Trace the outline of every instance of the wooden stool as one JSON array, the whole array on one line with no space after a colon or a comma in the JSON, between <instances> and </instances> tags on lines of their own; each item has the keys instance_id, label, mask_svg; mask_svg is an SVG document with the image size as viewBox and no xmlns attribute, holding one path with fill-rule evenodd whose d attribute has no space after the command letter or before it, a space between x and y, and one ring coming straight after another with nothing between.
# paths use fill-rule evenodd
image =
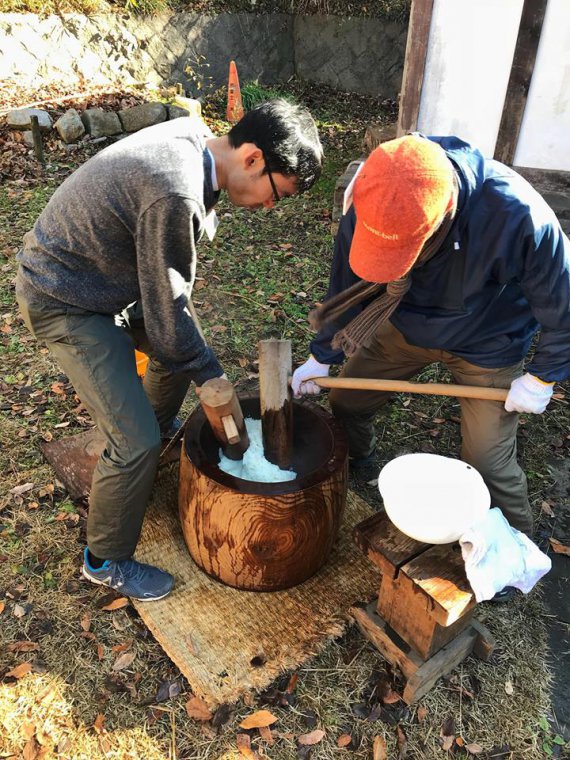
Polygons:
<instances>
[{"instance_id":1,"label":"wooden stool","mask_svg":"<svg viewBox=\"0 0 570 760\"><path fill-rule=\"evenodd\" d=\"M407 680L403 700L409 704L423 696L439 677L450 671L472 652L482 659L488 660L494 648L494 641L487 629L472 617L476 603L465 573L464 564L459 548L451 544L433 545L419 542L400 532L383 511L359 523L354 530L355 541L369 558L383 572L378 599L366 606L352 608L351 613L364 635L371 640L387 660L400 668Z\"/></svg>"}]
</instances>

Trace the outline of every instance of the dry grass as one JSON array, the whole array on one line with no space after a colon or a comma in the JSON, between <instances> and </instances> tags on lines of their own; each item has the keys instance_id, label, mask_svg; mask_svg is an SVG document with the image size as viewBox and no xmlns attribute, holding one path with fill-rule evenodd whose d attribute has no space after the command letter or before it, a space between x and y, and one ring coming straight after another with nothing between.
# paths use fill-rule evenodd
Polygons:
<instances>
[{"instance_id":1,"label":"dry grass","mask_svg":"<svg viewBox=\"0 0 570 760\"><path fill-rule=\"evenodd\" d=\"M543 757L538 720L548 712L548 675L543 605L537 591L500 608L481 605L478 614L496 637L499 647L491 664L469 658L450 676L440 681L418 705L408 709L400 702L370 713L379 700L379 686L387 682L401 694L401 680L354 628L298 671L298 684L288 708L277 704L290 674L273 689L217 713L212 723L202 724L188 717L184 706L189 695L187 684L129 606L111 613L100 608L106 592L79 579L85 520L61 491L37 449L42 437L76 433L83 424L72 389L52 384L65 381L50 356L30 339L18 318L13 297L14 255L21 239L63 175L56 166L31 182L7 183L0 190L1 370L0 481L0 601L6 605L0 615L0 757L92 759L237 760L236 737L242 717L263 705L277 716L272 747L253 730L251 739L260 756L283 760L298 757L297 737L319 726L326 736L312 751L312 760L348 757L369 760L375 735L385 737L391 758L436 760L447 755L441 748L440 731L444 720L454 718L456 735L482 746L481 758L506 757L523 760ZM358 153L365 123L383 113L381 104L368 99L349 100L321 90L300 92L318 117L326 145L327 163L321 183L306 197L287 201L271 214L250 215L223 204L219 210L223 222L214 243L200 247L198 304L202 321L232 380L251 385L258 338L272 333L292 338L296 360L304 358L307 346L306 315L313 300L324 293L331 247L329 212L334 181L348 160ZM406 450L458 451L457 403L448 399L398 397L377 425L386 460ZM568 406L560 402L521 428L521 455L530 478L532 500L537 509L552 485L548 458L567 455ZM131 667L114 671L118 647L128 645L136 657ZM18 681L6 675L11 669L28 661L33 670ZM24 640L39 645L34 651L13 651L6 645ZM335 741L344 732L354 737L351 749L339 749ZM28 482L34 485L19 496L9 491ZM173 683L171 699L163 699L164 683ZM372 490L360 494L375 504L379 499ZM406 738L406 752L398 742L398 725ZM454 757L467 757L456 745ZM510 747L503 755L492 748ZM218 308L223 291L224 311ZM54 427L69 421L69 428Z\"/></svg>"}]
</instances>

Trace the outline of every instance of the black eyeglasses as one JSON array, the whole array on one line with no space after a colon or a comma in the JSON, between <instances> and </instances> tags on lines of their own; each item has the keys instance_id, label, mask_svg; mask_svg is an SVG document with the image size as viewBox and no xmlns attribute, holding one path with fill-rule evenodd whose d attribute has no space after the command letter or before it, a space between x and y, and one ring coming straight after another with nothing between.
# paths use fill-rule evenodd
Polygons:
<instances>
[{"instance_id":1,"label":"black eyeglasses","mask_svg":"<svg viewBox=\"0 0 570 760\"><path fill-rule=\"evenodd\" d=\"M271 171L266 167L266 172L269 178L272 190L275 204L280 202L281 198L273 178Z\"/></svg>"},{"instance_id":2,"label":"black eyeglasses","mask_svg":"<svg viewBox=\"0 0 570 760\"><path fill-rule=\"evenodd\" d=\"M265 163L265 172L268 176L272 190L274 202L279 204L281 197L274 181L272 173L269 168L267 159L264 152L263 156Z\"/></svg>"}]
</instances>

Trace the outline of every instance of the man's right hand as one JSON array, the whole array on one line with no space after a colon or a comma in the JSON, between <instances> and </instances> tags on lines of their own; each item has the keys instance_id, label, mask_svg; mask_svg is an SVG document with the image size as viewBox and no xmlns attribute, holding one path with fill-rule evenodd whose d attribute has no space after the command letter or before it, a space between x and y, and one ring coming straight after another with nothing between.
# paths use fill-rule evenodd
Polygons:
<instances>
[{"instance_id":1,"label":"man's right hand","mask_svg":"<svg viewBox=\"0 0 570 760\"><path fill-rule=\"evenodd\" d=\"M308 380L308 378L315 377L328 377L330 365L320 363L311 355L305 363L296 369L292 376L291 385L295 398L305 395L318 395L321 389L317 383Z\"/></svg>"}]
</instances>

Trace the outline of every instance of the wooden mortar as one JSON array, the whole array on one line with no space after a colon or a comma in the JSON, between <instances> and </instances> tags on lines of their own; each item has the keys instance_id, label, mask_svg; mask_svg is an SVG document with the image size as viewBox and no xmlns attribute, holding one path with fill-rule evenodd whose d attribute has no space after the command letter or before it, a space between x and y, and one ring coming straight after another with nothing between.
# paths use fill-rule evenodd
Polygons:
<instances>
[{"instance_id":1,"label":"wooden mortar","mask_svg":"<svg viewBox=\"0 0 570 760\"><path fill-rule=\"evenodd\" d=\"M294 480L276 483L264 483L237 478L218 469L219 447L202 409L198 407L187 424L180 464L179 510L183 534L192 558L207 574L230 586L244 590L275 591L298 585L314 575L324 565L337 536L346 500L347 482L347 438L332 416L316 404L298 403L293 403L294 429L292 467L298 474ZM245 417L260 418L259 396L245 395L239 398Z\"/></svg>"}]
</instances>

